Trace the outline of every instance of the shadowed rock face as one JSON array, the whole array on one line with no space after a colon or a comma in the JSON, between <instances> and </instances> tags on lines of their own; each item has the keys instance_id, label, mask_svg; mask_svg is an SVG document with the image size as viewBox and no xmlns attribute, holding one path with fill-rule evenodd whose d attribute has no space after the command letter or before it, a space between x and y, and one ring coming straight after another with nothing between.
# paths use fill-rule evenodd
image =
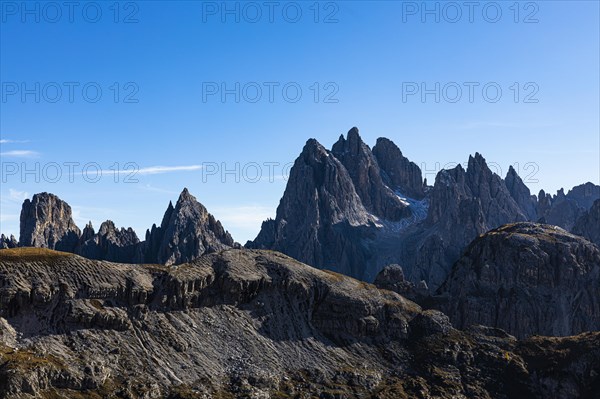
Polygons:
<instances>
[{"instance_id":1,"label":"shadowed rock face","mask_svg":"<svg viewBox=\"0 0 600 399\"><path fill-rule=\"evenodd\" d=\"M204 206L195 199L185 188L179 198L174 208L170 204L164 216L160 229L154 227L147 235L147 246L145 258L148 262L170 265L188 262L202 255L231 247L235 244L233 238Z\"/></svg>"},{"instance_id":2,"label":"shadowed rock face","mask_svg":"<svg viewBox=\"0 0 600 399\"><path fill-rule=\"evenodd\" d=\"M571 232L579 218L583 216L592 206L595 201L600 198L600 187L589 182L575 187L565 194L563 189L559 190L555 196L551 196L541 191L540 193L539 208L537 212L540 222L559 226Z\"/></svg>"},{"instance_id":3,"label":"shadowed rock face","mask_svg":"<svg viewBox=\"0 0 600 399\"><path fill-rule=\"evenodd\" d=\"M504 226L489 232L474 241L453 268L451 274L437 292L445 299L440 309L448 314L454 325L461 329L475 323L501 328L518 337L526 337L534 334L558 336L574 335L586 331L600 330L600 250L593 244L558 227L528 223L520 223Z\"/></svg>"},{"instance_id":4,"label":"shadowed rock face","mask_svg":"<svg viewBox=\"0 0 600 399\"><path fill-rule=\"evenodd\" d=\"M536 197L531 195L529 188L525 185L520 177L512 166L510 166L505 181L508 191L529 221L534 221L538 219L537 212L537 201Z\"/></svg>"},{"instance_id":5,"label":"shadowed rock face","mask_svg":"<svg viewBox=\"0 0 600 399\"><path fill-rule=\"evenodd\" d=\"M450 271L452 265L458 258L466 246L477 236L491 229L507 223L527 220L525 215L508 190L503 180L489 169L484 158L478 152L474 157L470 157L466 172L460 165L453 169L440 171L436 178L435 184L430 193L430 203L429 212L425 221L409 232L419 239L415 243L408 239L404 242L403 265L412 266L408 275L412 281L425 280L431 289L435 289L444 281Z\"/></svg>"},{"instance_id":6,"label":"shadowed rock face","mask_svg":"<svg viewBox=\"0 0 600 399\"><path fill-rule=\"evenodd\" d=\"M90 259L105 260L115 262L121 262L126 263L141 258L140 251L141 251L140 242L135 232L131 228L125 229L117 229L111 220L102 223L97 234L95 234L91 222L85 227L80 240L80 244L75 253Z\"/></svg>"},{"instance_id":7,"label":"shadowed rock face","mask_svg":"<svg viewBox=\"0 0 600 399\"><path fill-rule=\"evenodd\" d=\"M593 242L600 247L600 200L596 200L592 206L589 211L585 212L578 220L573 229L573 233L584 237Z\"/></svg>"},{"instance_id":8,"label":"shadowed rock face","mask_svg":"<svg viewBox=\"0 0 600 399\"><path fill-rule=\"evenodd\" d=\"M396 264L385 266L379 273L378 273L374 281L374 285L381 289L393 291L405 297L418 303L427 298L428 294L428 288L425 282L421 281L419 284L415 284L405 278L402 267Z\"/></svg>"},{"instance_id":9,"label":"shadowed rock face","mask_svg":"<svg viewBox=\"0 0 600 399\"><path fill-rule=\"evenodd\" d=\"M350 275L361 275L360 266L368 256L360 245L360 237L369 225L373 223L374 217L368 213L362 203L348 172L341 162L315 140L311 139L306 144L301 154L291 170L287 187L278 207L276 219L265 222L255 241L247 245L256 248L266 248L281 251L301 261L324 268Z\"/></svg>"},{"instance_id":10,"label":"shadowed rock face","mask_svg":"<svg viewBox=\"0 0 600 399\"><path fill-rule=\"evenodd\" d=\"M71 208L68 204L52 194L46 193L41 193L33 196L32 200L28 199L24 201L20 217L20 238L19 245L54 249L62 251L73 252L77 246L81 232L73 220Z\"/></svg>"},{"instance_id":11,"label":"shadowed rock face","mask_svg":"<svg viewBox=\"0 0 600 399\"><path fill-rule=\"evenodd\" d=\"M342 135L332 148L331 152L344 166L351 178L355 189L364 207L375 216L388 220L395 221L410 215L406 210L406 205L401 200L382 180L382 172L376 159L370 148L361 139L357 128L355 127L348 132L346 140Z\"/></svg>"},{"instance_id":12,"label":"shadowed rock face","mask_svg":"<svg viewBox=\"0 0 600 399\"><path fill-rule=\"evenodd\" d=\"M376 144L373 148L373 154L377 160L380 167L383 172L384 179L389 186L399 191L406 196L417 199L422 199L425 194L421 170L416 164L410 161L405 157L397 146L390 140L386 138L378 138Z\"/></svg>"},{"instance_id":13,"label":"shadowed rock face","mask_svg":"<svg viewBox=\"0 0 600 399\"><path fill-rule=\"evenodd\" d=\"M347 277L314 269L283 255L268 251L230 250L200 257L194 263L173 267L131 265L88 260L75 255L34 248L0 250L0 392L6 398L39 397L187 398L192 397L293 397L309 394L319 397L366 398L454 397L501 398L568 398L591 397L598 387L598 376L590 372L600 367L599 333L561 339L539 337L521 342L499 330L479 326L463 332L453 328L444 314L434 310L424 311L399 295Z\"/></svg>"},{"instance_id":14,"label":"shadowed rock face","mask_svg":"<svg viewBox=\"0 0 600 399\"><path fill-rule=\"evenodd\" d=\"M18 242L14 236L10 234L10 238L1 233L0 238L0 249L5 249L14 248L18 247Z\"/></svg>"},{"instance_id":15,"label":"shadowed rock face","mask_svg":"<svg viewBox=\"0 0 600 399\"><path fill-rule=\"evenodd\" d=\"M81 233L71 218L71 207L53 194L43 193L34 195L33 199L24 202L21 214L21 246L49 248L78 254L91 259L131 263L142 262L168 264L175 264L190 261L206 253L237 246L231 236L215 218L184 188L175 207L170 202L160 227L153 226L146 234L146 241L141 243L132 228L117 228L111 220L104 222L96 234L90 222ZM0 246L10 247L14 244L8 240L0 241Z\"/></svg>"}]
</instances>

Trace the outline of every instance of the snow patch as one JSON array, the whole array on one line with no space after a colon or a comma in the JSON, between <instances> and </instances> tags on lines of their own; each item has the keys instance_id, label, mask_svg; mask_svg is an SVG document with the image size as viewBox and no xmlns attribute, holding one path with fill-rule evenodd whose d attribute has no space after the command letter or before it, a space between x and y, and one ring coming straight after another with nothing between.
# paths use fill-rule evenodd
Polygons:
<instances>
[{"instance_id":1,"label":"snow patch","mask_svg":"<svg viewBox=\"0 0 600 399\"><path fill-rule=\"evenodd\" d=\"M426 219L429 207L429 200L425 198L421 200L417 200L403 195L400 191L395 191L396 195L404 205L406 205L411 212L411 216L405 218L399 221L393 221L395 222L379 219L375 225L380 228L384 228L394 233L398 233L405 229Z\"/></svg>"}]
</instances>

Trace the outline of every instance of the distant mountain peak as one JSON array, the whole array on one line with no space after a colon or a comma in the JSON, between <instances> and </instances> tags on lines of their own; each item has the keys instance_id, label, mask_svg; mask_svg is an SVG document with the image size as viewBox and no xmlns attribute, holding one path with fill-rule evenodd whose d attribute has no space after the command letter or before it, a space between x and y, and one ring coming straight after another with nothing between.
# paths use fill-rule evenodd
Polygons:
<instances>
[{"instance_id":1,"label":"distant mountain peak","mask_svg":"<svg viewBox=\"0 0 600 399\"><path fill-rule=\"evenodd\" d=\"M196 201L196 198L192 195L190 193L187 188L184 188L181 193L178 199L177 203L192 201Z\"/></svg>"}]
</instances>

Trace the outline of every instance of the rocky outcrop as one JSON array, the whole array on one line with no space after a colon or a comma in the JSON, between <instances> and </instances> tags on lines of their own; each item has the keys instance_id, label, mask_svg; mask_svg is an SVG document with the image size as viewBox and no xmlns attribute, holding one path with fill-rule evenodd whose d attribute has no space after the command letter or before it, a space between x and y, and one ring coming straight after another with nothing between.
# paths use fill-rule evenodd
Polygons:
<instances>
[{"instance_id":1,"label":"rocky outcrop","mask_svg":"<svg viewBox=\"0 0 600 399\"><path fill-rule=\"evenodd\" d=\"M408 277L412 281L425 280L431 289L436 289L444 281L451 269L452 265L471 241L480 234L504 224L517 221L525 221L527 218L508 190L503 180L489 169L484 158L479 154L469 158L468 167L466 171L459 165L453 169L440 171L436 177L435 184L430 193L430 204L427 220L406 233L407 237L401 244L405 251L401 254L403 264L409 269Z\"/></svg>"},{"instance_id":2,"label":"rocky outcrop","mask_svg":"<svg viewBox=\"0 0 600 399\"><path fill-rule=\"evenodd\" d=\"M361 268L369 256L360 243L362 235L367 233L375 218L365 209L357 192L349 173L340 161L314 139L310 139L291 169L287 187L278 207L275 220L266 221L256 239L246 245L252 248L277 250L308 264L353 276L360 276L362 272Z\"/></svg>"},{"instance_id":3,"label":"rocky outcrop","mask_svg":"<svg viewBox=\"0 0 600 399\"><path fill-rule=\"evenodd\" d=\"M402 194L415 199L422 199L425 194L425 189L420 168L414 163L404 157L400 149L390 140L386 138L378 138L376 144L373 148L373 154L377 160L382 172L384 180L388 186L395 190L399 190Z\"/></svg>"},{"instance_id":4,"label":"rocky outcrop","mask_svg":"<svg viewBox=\"0 0 600 399\"><path fill-rule=\"evenodd\" d=\"M551 196L540 191L540 196L538 208L538 215L540 222L559 226L567 230L571 231L574 227L578 219L584 215L591 207L594 202L600 198L600 187L589 182L575 187L565 194L564 189L560 189L555 196Z\"/></svg>"},{"instance_id":5,"label":"rocky outcrop","mask_svg":"<svg viewBox=\"0 0 600 399\"><path fill-rule=\"evenodd\" d=\"M225 230L220 222L216 220L196 198L190 194L188 190L184 188L174 208L170 202L159 229L155 225L146 235L145 258L147 262L164 264L168 265L188 262L205 254L232 247L236 245L230 234Z\"/></svg>"},{"instance_id":6,"label":"rocky outcrop","mask_svg":"<svg viewBox=\"0 0 600 399\"><path fill-rule=\"evenodd\" d=\"M420 303L430 295L429 291L425 281L415 284L405 278L402 267L396 264L392 264L383 268L377 275L374 281L374 285L381 289L393 291L415 302Z\"/></svg>"},{"instance_id":7,"label":"rocky outcrop","mask_svg":"<svg viewBox=\"0 0 600 399\"><path fill-rule=\"evenodd\" d=\"M538 337L521 342L500 330L482 327L461 331L454 329L445 315L435 310L424 311L398 294L340 275L311 268L285 256L269 251L229 250L200 257L193 263L172 268L93 261L78 256L35 248L0 250L0 390L2 397L122 397L135 398L162 397L279 397L366 398L396 399L405 397L564 398L592 397L597 388L600 362L599 333L560 339Z\"/></svg>"},{"instance_id":8,"label":"rocky outcrop","mask_svg":"<svg viewBox=\"0 0 600 399\"><path fill-rule=\"evenodd\" d=\"M574 335L586 331L600 330L600 250L587 240L567 232L559 227L529 223L518 223L504 226L486 233L474 241L453 268L447 280L437 292L443 299L441 308L458 328L464 328L472 324L480 324L501 328L518 337L525 337L536 334L558 336Z\"/></svg>"},{"instance_id":9,"label":"rocky outcrop","mask_svg":"<svg viewBox=\"0 0 600 399\"><path fill-rule=\"evenodd\" d=\"M580 217L573 228L573 233L584 237L599 246L600 246L600 199L594 202L591 208Z\"/></svg>"},{"instance_id":10,"label":"rocky outcrop","mask_svg":"<svg viewBox=\"0 0 600 399\"><path fill-rule=\"evenodd\" d=\"M575 201L580 207L586 209L590 209L596 200L600 199L600 186L592 183L588 181L587 183L573 187L567 194L566 197L571 200Z\"/></svg>"},{"instance_id":11,"label":"rocky outcrop","mask_svg":"<svg viewBox=\"0 0 600 399\"><path fill-rule=\"evenodd\" d=\"M76 253L90 259L105 260L114 262L131 263L137 260L141 259L141 249L140 242L136 234L132 228L124 229L126 228L117 229L112 221L109 220L101 224L99 231L96 235L90 222L84 229Z\"/></svg>"},{"instance_id":12,"label":"rocky outcrop","mask_svg":"<svg viewBox=\"0 0 600 399\"><path fill-rule=\"evenodd\" d=\"M538 219L537 212L538 205L537 204L537 198L531 195L529 188L525 185L515 169L511 165L505 179L506 186L510 194L530 222Z\"/></svg>"},{"instance_id":13,"label":"rocky outcrop","mask_svg":"<svg viewBox=\"0 0 600 399\"><path fill-rule=\"evenodd\" d=\"M370 149L361 139L358 129L354 127L347 133L347 139L342 135L332 148L331 152L344 166L352 180L356 192L365 208L372 214L383 219L394 221L399 220L410 215L406 205L382 180L382 172L375 157Z\"/></svg>"},{"instance_id":14,"label":"rocky outcrop","mask_svg":"<svg viewBox=\"0 0 600 399\"><path fill-rule=\"evenodd\" d=\"M1 233L0 238L0 249L5 249L14 248L18 247L18 242L14 236L15 235L10 235L10 237L8 237Z\"/></svg>"},{"instance_id":15,"label":"rocky outcrop","mask_svg":"<svg viewBox=\"0 0 600 399\"><path fill-rule=\"evenodd\" d=\"M34 195L33 199L24 201L21 217L21 246L51 248L66 252L75 253L91 259L129 263L144 262L170 265L190 261L206 253L239 246L221 224L188 191L184 188L175 207L170 202L160 227L153 225L151 230L146 231L146 242L141 242L133 229L117 228L113 222L109 220L103 223L96 234L90 221L81 233L71 218L71 207L53 194L43 193ZM6 243L7 248L11 243Z\"/></svg>"},{"instance_id":16,"label":"rocky outcrop","mask_svg":"<svg viewBox=\"0 0 600 399\"><path fill-rule=\"evenodd\" d=\"M32 200L26 199L23 204L20 219L20 237L19 245L24 246L39 247L59 250L62 251L73 252L77 246L81 232L73 220L71 208L68 204L60 199L56 195L44 192L33 196Z\"/></svg>"},{"instance_id":17,"label":"rocky outcrop","mask_svg":"<svg viewBox=\"0 0 600 399\"><path fill-rule=\"evenodd\" d=\"M427 198L417 199L406 196L402 191L423 191L420 173L401 153L394 144L380 140L378 152L386 166L387 170L383 170L368 146L361 139L357 129L353 128L348 133L347 138L341 137L330 152L314 139L309 140L292 168L285 192L277 210L276 218L263 223L260 233L254 241L247 243L247 247L277 250L314 266L346 274L358 278L371 281L382 267L398 260L389 253L397 249L401 231L425 219L428 205Z\"/></svg>"}]
</instances>

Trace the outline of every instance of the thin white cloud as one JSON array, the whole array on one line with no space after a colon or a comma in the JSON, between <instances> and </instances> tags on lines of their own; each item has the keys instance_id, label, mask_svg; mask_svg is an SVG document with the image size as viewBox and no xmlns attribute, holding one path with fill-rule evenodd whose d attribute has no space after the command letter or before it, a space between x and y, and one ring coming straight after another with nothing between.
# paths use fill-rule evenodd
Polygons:
<instances>
[{"instance_id":1,"label":"thin white cloud","mask_svg":"<svg viewBox=\"0 0 600 399\"><path fill-rule=\"evenodd\" d=\"M15 189L9 188L9 198L12 200L21 202L28 198L29 198L29 193L24 191L20 191Z\"/></svg>"},{"instance_id":2,"label":"thin white cloud","mask_svg":"<svg viewBox=\"0 0 600 399\"><path fill-rule=\"evenodd\" d=\"M102 173L112 174L116 173L129 175L133 178L137 175L150 175L186 171L194 171L203 169L201 165L188 165L186 166L154 166L134 169L130 167L126 169L117 171L113 170L103 170Z\"/></svg>"},{"instance_id":3,"label":"thin white cloud","mask_svg":"<svg viewBox=\"0 0 600 399\"><path fill-rule=\"evenodd\" d=\"M18 140L4 139L0 139L0 144L5 144L22 143L27 143L30 141L28 140Z\"/></svg>"},{"instance_id":4,"label":"thin white cloud","mask_svg":"<svg viewBox=\"0 0 600 399\"><path fill-rule=\"evenodd\" d=\"M39 156L39 153L35 151L27 150L12 150L14 151L9 151L0 153L0 156L9 157L15 157L30 158Z\"/></svg>"},{"instance_id":5,"label":"thin white cloud","mask_svg":"<svg viewBox=\"0 0 600 399\"><path fill-rule=\"evenodd\" d=\"M166 173L184 171L193 171L202 169L202 165L190 165L186 166L155 166L143 168L140 168L137 173L139 174L146 175Z\"/></svg>"}]
</instances>

